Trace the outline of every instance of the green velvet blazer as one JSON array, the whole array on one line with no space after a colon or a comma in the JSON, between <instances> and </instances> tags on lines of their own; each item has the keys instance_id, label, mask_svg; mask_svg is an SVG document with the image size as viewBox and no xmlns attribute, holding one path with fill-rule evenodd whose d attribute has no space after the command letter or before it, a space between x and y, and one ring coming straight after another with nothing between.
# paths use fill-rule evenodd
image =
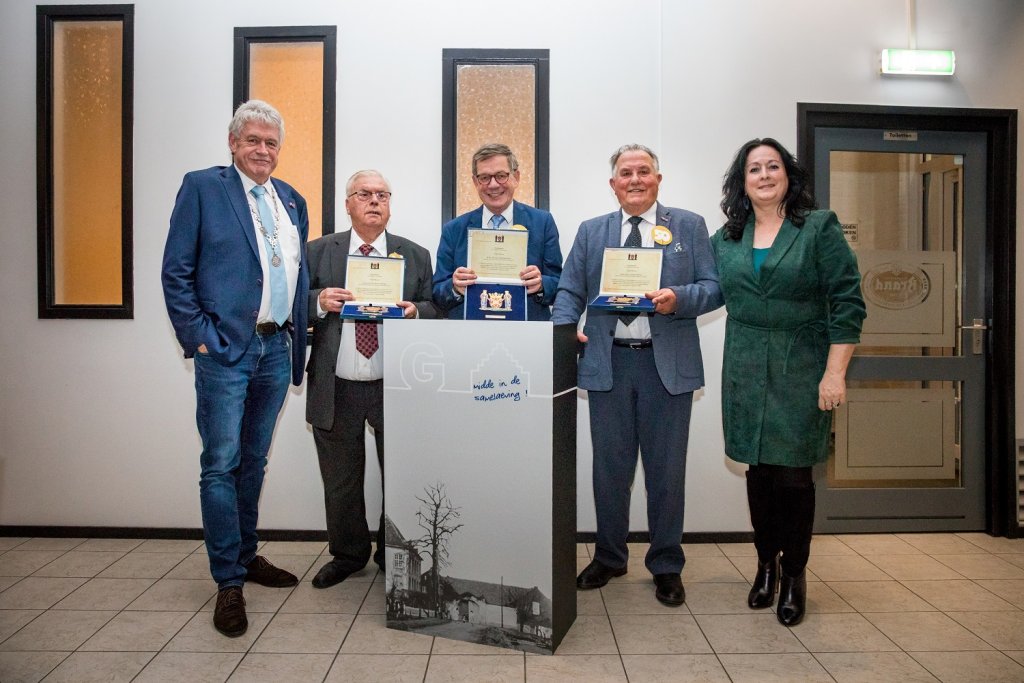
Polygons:
<instances>
[{"instance_id":1,"label":"green velvet blazer","mask_svg":"<svg viewBox=\"0 0 1024 683\"><path fill-rule=\"evenodd\" d=\"M810 212L801 228L785 220L758 275L753 270L752 254L754 219L752 214L739 241L725 239L721 229L712 238L728 315L722 376L722 407L726 454L736 462L804 467L827 460L831 413L818 409L818 385L823 375L830 344L858 343L865 312L856 257L845 240L835 213L821 210Z\"/></svg>"}]
</instances>

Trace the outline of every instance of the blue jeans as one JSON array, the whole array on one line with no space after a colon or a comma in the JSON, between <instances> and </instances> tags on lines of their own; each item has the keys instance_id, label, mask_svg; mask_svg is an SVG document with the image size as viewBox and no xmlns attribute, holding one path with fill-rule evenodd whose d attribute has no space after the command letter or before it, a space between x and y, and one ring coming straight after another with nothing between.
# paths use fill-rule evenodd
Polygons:
<instances>
[{"instance_id":1,"label":"blue jeans","mask_svg":"<svg viewBox=\"0 0 1024 683\"><path fill-rule=\"evenodd\" d=\"M291 364L288 332L283 331L269 335L254 335L243 357L233 366L223 366L207 354L195 354L195 382L197 398L197 426L202 441L200 495L205 540L212 575L219 589L243 585L246 574L244 566L255 557L258 540L256 532L259 500L268 452L277 418L288 390Z\"/></svg>"}]
</instances>

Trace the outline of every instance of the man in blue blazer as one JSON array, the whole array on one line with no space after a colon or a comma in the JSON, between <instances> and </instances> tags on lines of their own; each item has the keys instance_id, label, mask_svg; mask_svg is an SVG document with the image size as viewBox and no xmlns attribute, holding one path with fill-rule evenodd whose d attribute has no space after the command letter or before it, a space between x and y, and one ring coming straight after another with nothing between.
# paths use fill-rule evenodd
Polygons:
<instances>
[{"instance_id":1,"label":"man in blue blazer","mask_svg":"<svg viewBox=\"0 0 1024 683\"><path fill-rule=\"evenodd\" d=\"M627 572L630 493L639 449L645 476L650 544L644 563L654 577L657 599L674 607L686 601L681 575L685 558L680 544L683 525L686 453L693 391L703 386L704 380L696 317L723 304L705 219L692 212L664 206L656 201L661 178L656 154L642 145L625 145L612 155L610 184L622 209L582 223L566 262L553 309L554 324L577 323L586 309L586 321L578 339L585 344L578 363L578 386L588 391L593 452L593 483L597 525L595 558L577 578L578 589L594 589ZM605 309L587 307L599 294L604 248L621 246L659 248L664 252L660 288L644 294L656 306L653 314L624 315Z\"/></svg>"},{"instance_id":2,"label":"man in blue blazer","mask_svg":"<svg viewBox=\"0 0 1024 683\"><path fill-rule=\"evenodd\" d=\"M298 578L256 554L258 505L273 430L290 383L301 383L306 347L308 274L305 251L309 227L305 200L290 186L272 177L285 131L280 114L266 102L251 100L239 106L229 126L228 142L234 165L187 173L175 201L163 259L162 282L169 317L186 358L194 358L198 429L202 441L200 495L205 540L212 576L219 586L213 624L222 633L235 638L248 629L242 587L246 580L273 587L295 586Z\"/></svg>"},{"instance_id":3,"label":"man in blue blazer","mask_svg":"<svg viewBox=\"0 0 1024 683\"><path fill-rule=\"evenodd\" d=\"M503 144L492 143L483 146L473 154L472 169L475 187L482 202L481 207L457 217L443 225L433 280L433 300L450 318L463 319L465 288L476 281L476 274L467 267L467 232L469 228L522 229L528 230L527 266L519 273L527 294L527 320L548 320L562 268L562 259L557 228L551 213L514 201L514 196L520 177L517 158L509 147Z\"/></svg>"}]
</instances>

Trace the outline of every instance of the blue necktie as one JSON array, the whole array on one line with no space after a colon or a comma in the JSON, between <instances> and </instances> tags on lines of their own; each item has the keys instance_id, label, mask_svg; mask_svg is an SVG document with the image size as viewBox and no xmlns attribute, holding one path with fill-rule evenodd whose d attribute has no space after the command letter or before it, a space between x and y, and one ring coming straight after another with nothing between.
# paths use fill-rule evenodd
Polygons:
<instances>
[{"instance_id":1,"label":"blue necktie","mask_svg":"<svg viewBox=\"0 0 1024 683\"><path fill-rule=\"evenodd\" d=\"M490 220L491 229L500 229L500 228L504 221L504 217L501 215L493 215Z\"/></svg>"},{"instance_id":2,"label":"blue necktie","mask_svg":"<svg viewBox=\"0 0 1024 683\"><path fill-rule=\"evenodd\" d=\"M287 321L289 314L289 309L287 279L283 261L276 251L276 245L271 244L268 227L277 229L270 209L265 198L266 188L258 184L250 190L256 199L256 203L263 229L261 231L266 246L269 262L271 298L271 316L275 323L280 326Z\"/></svg>"}]
</instances>

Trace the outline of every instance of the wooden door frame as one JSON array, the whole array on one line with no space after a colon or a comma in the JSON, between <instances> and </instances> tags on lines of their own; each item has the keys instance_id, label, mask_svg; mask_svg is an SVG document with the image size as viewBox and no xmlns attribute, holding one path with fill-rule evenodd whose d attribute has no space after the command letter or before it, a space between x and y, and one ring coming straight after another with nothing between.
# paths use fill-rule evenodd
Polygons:
<instances>
[{"instance_id":1,"label":"wooden door frame","mask_svg":"<svg viewBox=\"0 0 1024 683\"><path fill-rule=\"evenodd\" d=\"M820 128L858 128L909 131L915 130L981 132L987 135L986 184L986 227L987 241L985 295L990 330L987 336L990 355L985 377L986 415L986 531L991 534L1016 538L1024 535L1024 530L1018 520L1018 484L1015 437L1015 294L1017 132L1017 110L915 107L813 103L797 103L797 155L814 181L815 129Z\"/></svg>"}]
</instances>

